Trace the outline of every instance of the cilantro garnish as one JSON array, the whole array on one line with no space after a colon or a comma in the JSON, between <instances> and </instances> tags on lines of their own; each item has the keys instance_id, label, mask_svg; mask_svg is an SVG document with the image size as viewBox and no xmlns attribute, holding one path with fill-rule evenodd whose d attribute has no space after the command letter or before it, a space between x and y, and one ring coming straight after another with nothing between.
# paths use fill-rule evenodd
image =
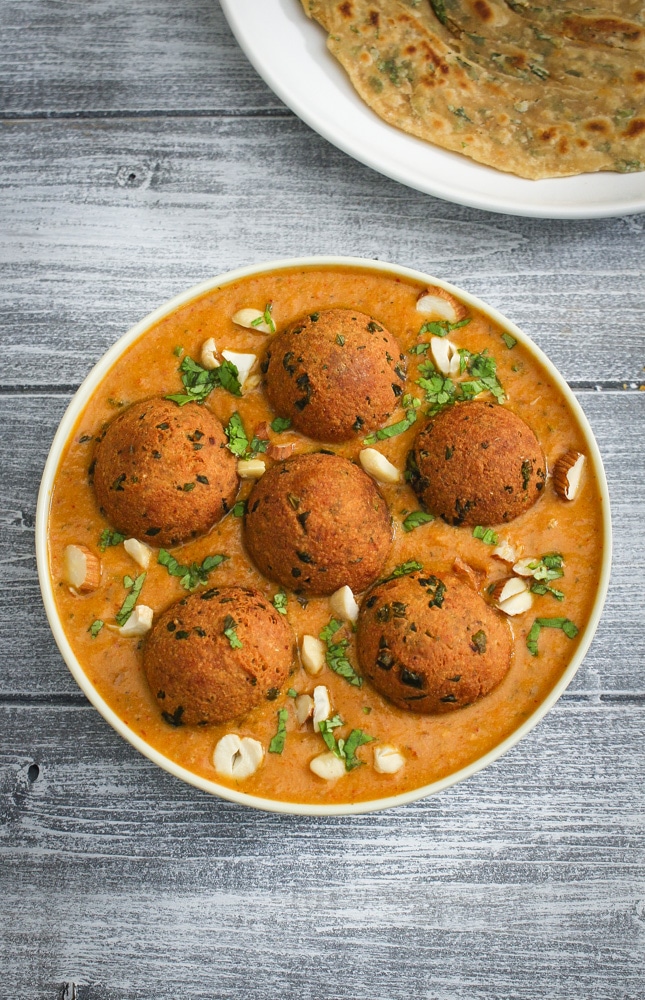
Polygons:
<instances>
[{"instance_id":1,"label":"cilantro garnish","mask_svg":"<svg viewBox=\"0 0 645 1000\"><path fill-rule=\"evenodd\" d=\"M203 403L215 387L220 386L236 396L242 396L241 388L238 377L238 368L231 362L226 360L218 367L212 370L207 370L187 355L183 360L178 370L181 374L181 379L186 391L182 393L170 394L164 397L180 406L192 402Z\"/></svg>"},{"instance_id":2,"label":"cilantro garnish","mask_svg":"<svg viewBox=\"0 0 645 1000\"><path fill-rule=\"evenodd\" d=\"M103 627L105 623L101 620L97 618L91 625L88 630L93 638L96 638Z\"/></svg>"},{"instance_id":3,"label":"cilantro garnish","mask_svg":"<svg viewBox=\"0 0 645 1000\"><path fill-rule=\"evenodd\" d=\"M517 343L517 339L508 333L506 332L501 334L501 338L504 343L508 349L512 349Z\"/></svg>"},{"instance_id":4,"label":"cilantro garnish","mask_svg":"<svg viewBox=\"0 0 645 1000\"><path fill-rule=\"evenodd\" d=\"M495 359L487 353L487 349L474 355L463 349L459 351L460 357L460 373L465 371L474 376L474 381L467 381L459 384L462 398L470 399L485 391L490 391L495 398L499 400L504 397L504 390L496 375L497 365Z\"/></svg>"},{"instance_id":5,"label":"cilantro garnish","mask_svg":"<svg viewBox=\"0 0 645 1000\"><path fill-rule=\"evenodd\" d=\"M128 576L124 577L124 586L129 587L130 591L126 597L120 609L115 616L115 620L119 626L123 626L129 619L133 611L147 575L144 571L134 580Z\"/></svg>"},{"instance_id":6,"label":"cilantro garnish","mask_svg":"<svg viewBox=\"0 0 645 1000\"><path fill-rule=\"evenodd\" d=\"M351 684L360 688L362 684L362 678L357 675L346 654L349 643L349 639L343 638L337 642L333 641L335 635L343 626L343 622L336 620L332 618L319 634L319 638L327 644L326 657L326 662L333 671L347 680Z\"/></svg>"},{"instance_id":7,"label":"cilantro garnish","mask_svg":"<svg viewBox=\"0 0 645 1000\"><path fill-rule=\"evenodd\" d=\"M409 513L402 523L403 531L409 532L422 525L431 522L435 519L433 515L421 510L420 510Z\"/></svg>"},{"instance_id":8,"label":"cilantro garnish","mask_svg":"<svg viewBox=\"0 0 645 1000\"><path fill-rule=\"evenodd\" d=\"M158 563L166 568L169 575L180 578L180 585L188 591L192 591L207 583L209 573L230 557L220 554L207 556L201 564L194 562L189 565L180 564L169 552L161 548L158 555Z\"/></svg>"},{"instance_id":9,"label":"cilantro garnish","mask_svg":"<svg viewBox=\"0 0 645 1000\"><path fill-rule=\"evenodd\" d=\"M277 417L270 424L271 428L274 432L279 433L288 430L291 426L291 418Z\"/></svg>"},{"instance_id":10,"label":"cilantro garnish","mask_svg":"<svg viewBox=\"0 0 645 1000\"><path fill-rule=\"evenodd\" d=\"M403 398L402 405L406 407L405 416L402 420L378 430L364 439L364 445L372 445L378 440L383 440L391 438L400 434L406 431L416 422L417 416L416 412L420 405L420 400L410 394L406 394Z\"/></svg>"},{"instance_id":11,"label":"cilantro garnish","mask_svg":"<svg viewBox=\"0 0 645 1000\"><path fill-rule=\"evenodd\" d=\"M409 560L397 566L387 577L380 581L381 584L389 581L423 569L423 564L415 560Z\"/></svg>"},{"instance_id":12,"label":"cilantro garnish","mask_svg":"<svg viewBox=\"0 0 645 1000\"><path fill-rule=\"evenodd\" d=\"M235 455L239 458L255 457L257 454L266 452L269 444L268 440L258 438L254 436L250 443L246 434L240 413L234 412L225 428L225 433L228 439L227 448Z\"/></svg>"},{"instance_id":13,"label":"cilantro garnish","mask_svg":"<svg viewBox=\"0 0 645 1000\"><path fill-rule=\"evenodd\" d=\"M422 342L410 348L408 353L411 355L419 355L424 354L428 351L431 346L429 342Z\"/></svg>"},{"instance_id":14,"label":"cilantro garnish","mask_svg":"<svg viewBox=\"0 0 645 1000\"><path fill-rule=\"evenodd\" d=\"M498 541L498 534L492 529L478 525L473 528L472 533L473 537L482 540L485 544L496 545Z\"/></svg>"},{"instance_id":15,"label":"cilantro garnish","mask_svg":"<svg viewBox=\"0 0 645 1000\"><path fill-rule=\"evenodd\" d=\"M244 516L246 512L246 500L240 500L235 503L231 510L232 515L239 518Z\"/></svg>"},{"instance_id":16,"label":"cilantro garnish","mask_svg":"<svg viewBox=\"0 0 645 1000\"><path fill-rule=\"evenodd\" d=\"M336 756L341 757L341 752L340 752L335 738L333 734L333 729L337 728L343 725L343 721L339 715L335 715L334 717L324 720L319 723L319 731L326 745Z\"/></svg>"},{"instance_id":17,"label":"cilantro garnish","mask_svg":"<svg viewBox=\"0 0 645 1000\"><path fill-rule=\"evenodd\" d=\"M241 458L246 454L249 444L240 413L235 411L224 429L228 441L227 448L235 455Z\"/></svg>"},{"instance_id":18,"label":"cilantro garnish","mask_svg":"<svg viewBox=\"0 0 645 1000\"><path fill-rule=\"evenodd\" d=\"M109 547L118 545L125 540L125 536L119 532L106 528L101 533L98 546L100 551L103 552Z\"/></svg>"},{"instance_id":19,"label":"cilantro garnish","mask_svg":"<svg viewBox=\"0 0 645 1000\"><path fill-rule=\"evenodd\" d=\"M319 730L328 749L340 759L344 761L346 770L349 771L364 764L356 755L357 749L361 746L373 741L375 738L367 734L361 729L353 729L345 740L341 738L336 740L333 730L343 725L343 720L337 715L332 718L319 723Z\"/></svg>"},{"instance_id":20,"label":"cilantro garnish","mask_svg":"<svg viewBox=\"0 0 645 1000\"><path fill-rule=\"evenodd\" d=\"M285 707L277 711L278 721L278 725L276 733L269 743L268 752L280 754L283 752L285 745L287 732L286 725L288 718L288 711Z\"/></svg>"},{"instance_id":21,"label":"cilantro garnish","mask_svg":"<svg viewBox=\"0 0 645 1000\"><path fill-rule=\"evenodd\" d=\"M430 404L428 411L428 416L433 416L443 408L448 405L452 405L455 401L456 387L452 380L439 374L429 374L429 377L423 377L417 380L417 384L425 391L426 402ZM431 361L426 363L430 365Z\"/></svg>"},{"instance_id":22,"label":"cilantro garnish","mask_svg":"<svg viewBox=\"0 0 645 1000\"><path fill-rule=\"evenodd\" d=\"M426 322L421 327L417 336L422 336L428 333L441 338L445 337L448 333L461 328L467 325L471 322L471 318L469 317L457 322L451 324L448 320Z\"/></svg>"},{"instance_id":23,"label":"cilantro garnish","mask_svg":"<svg viewBox=\"0 0 645 1000\"><path fill-rule=\"evenodd\" d=\"M287 606L288 600L286 592L284 590L280 590L275 594L272 602L274 607L280 614L285 615L287 614Z\"/></svg>"},{"instance_id":24,"label":"cilantro garnish","mask_svg":"<svg viewBox=\"0 0 645 1000\"><path fill-rule=\"evenodd\" d=\"M223 633L228 640L232 649L237 649L242 648L243 644L236 634L238 624L230 614L225 617L224 624Z\"/></svg>"},{"instance_id":25,"label":"cilantro garnish","mask_svg":"<svg viewBox=\"0 0 645 1000\"><path fill-rule=\"evenodd\" d=\"M563 601L565 596L564 592L552 587L548 584L543 582L535 581L530 587L530 591L538 595L544 595L548 593L552 595L557 601Z\"/></svg>"},{"instance_id":26,"label":"cilantro garnish","mask_svg":"<svg viewBox=\"0 0 645 1000\"><path fill-rule=\"evenodd\" d=\"M298 692L293 688L289 688L287 691L287 696L294 699L298 696Z\"/></svg>"},{"instance_id":27,"label":"cilantro garnish","mask_svg":"<svg viewBox=\"0 0 645 1000\"><path fill-rule=\"evenodd\" d=\"M526 644L532 656L538 656L538 639L542 628L554 628L562 630L568 638L573 639L578 633L578 627L570 620L561 616L560 618L537 618L527 635Z\"/></svg>"},{"instance_id":28,"label":"cilantro garnish","mask_svg":"<svg viewBox=\"0 0 645 1000\"><path fill-rule=\"evenodd\" d=\"M251 322L251 327L257 327L264 323L268 326L271 333L276 333L276 327L272 316L273 302L269 301L266 305L262 316L258 317Z\"/></svg>"},{"instance_id":29,"label":"cilantro garnish","mask_svg":"<svg viewBox=\"0 0 645 1000\"><path fill-rule=\"evenodd\" d=\"M180 345L176 345L173 350L173 354L177 357L181 357L184 351L184 348Z\"/></svg>"}]
</instances>

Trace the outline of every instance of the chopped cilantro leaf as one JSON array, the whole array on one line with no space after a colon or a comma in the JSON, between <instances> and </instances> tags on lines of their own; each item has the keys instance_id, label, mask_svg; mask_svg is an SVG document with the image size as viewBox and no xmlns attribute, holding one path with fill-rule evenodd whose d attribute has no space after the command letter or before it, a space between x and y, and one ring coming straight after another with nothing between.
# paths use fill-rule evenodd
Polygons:
<instances>
[{"instance_id":1,"label":"chopped cilantro leaf","mask_svg":"<svg viewBox=\"0 0 645 1000\"><path fill-rule=\"evenodd\" d=\"M255 457L259 454L267 451L269 445L269 441L265 439L260 439L254 436L251 441L249 448L249 457Z\"/></svg>"},{"instance_id":2,"label":"chopped cilantro leaf","mask_svg":"<svg viewBox=\"0 0 645 1000\"><path fill-rule=\"evenodd\" d=\"M172 401L181 406L191 402L203 403L215 387L221 386L236 396L242 396L237 367L231 361L225 361L218 367L212 370L207 370L187 355L178 369L181 374L181 379L185 389L184 393L169 394L165 398Z\"/></svg>"},{"instance_id":3,"label":"chopped cilantro leaf","mask_svg":"<svg viewBox=\"0 0 645 1000\"><path fill-rule=\"evenodd\" d=\"M125 536L119 532L106 528L101 533L98 546L100 551L103 552L109 547L118 545L125 540Z\"/></svg>"},{"instance_id":4,"label":"chopped cilantro leaf","mask_svg":"<svg viewBox=\"0 0 645 1000\"><path fill-rule=\"evenodd\" d=\"M235 411L232 415L228 423L225 428L225 433L228 440L227 448L235 455L241 458L246 454L249 444L240 413Z\"/></svg>"},{"instance_id":5,"label":"chopped cilantro leaf","mask_svg":"<svg viewBox=\"0 0 645 1000\"><path fill-rule=\"evenodd\" d=\"M403 528L405 532L409 532L422 525L434 521L434 515L421 510L410 513L402 523Z\"/></svg>"},{"instance_id":6,"label":"chopped cilantro leaf","mask_svg":"<svg viewBox=\"0 0 645 1000\"><path fill-rule=\"evenodd\" d=\"M271 428L274 432L279 433L288 430L291 426L291 418L277 417L271 422Z\"/></svg>"},{"instance_id":7,"label":"chopped cilantro leaf","mask_svg":"<svg viewBox=\"0 0 645 1000\"><path fill-rule=\"evenodd\" d=\"M97 618L91 625L88 630L93 638L96 638L103 627L105 623L101 620Z\"/></svg>"},{"instance_id":8,"label":"chopped cilantro leaf","mask_svg":"<svg viewBox=\"0 0 645 1000\"><path fill-rule=\"evenodd\" d=\"M294 699L298 696L298 692L293 688L289 688L287 691L287 696Z\"/></svg>"},{"instance_id":9,"label":"chopped cilantro leaf","mask_svg":"<svg viewBox=\"0 0 645 1000\"><path fill-rule=\"evenodd\" d=\"M417 416L416 412L420 405L420 401L408 393L403 397L402 404L406 407L405 416L402 420L378 430L364 439L364 444L369 445L373 444L378 440L383 440L391 438L400 434L408 430L416 422Z\"/></svg>"},{"instance_id":10,"label":"chopped cilantro leaf","mask_svg":"<svg viewBox=\"0 0 645 1000\"><path fill-rule=\"evenodd\" d=\"M319 638L327 645L326 656L326 662L333 671L341 676L354 686L362 687L362 678L357 675L346 653L350 641L344 637L337 642L333 641L336 634L343 626L343 622L333 619L320 631Z\"/></svg>"},{"instance_id":11,"label":"chopped cilantro leaf","mask_svg":"<svg viewBox=\"0 0 645 1000\"><path fill-rule=\"evenodd\" d=\"M389 581L423 569L423 564L415 560L409 560L395 567L394 569L387 577L380 581L381 584Z\"/></svg>"},{"instance_id":12,"label":"chopped cilantro leaf","mask_svg":"<svg viewBox=\"0 0 645 1000\"><path fill-rule=\"evenodd\" d=\"M275 334L276 330L275 322L272 317L273 302L269 301L266 305L262 316L256 319L251 322L251 327L258 327L263 323L268 327L270 332Z\"/></svg>"},{"instance_id":13,"label":"chopped cilantro leaf","mask_svg":"<svg viewBox=\"0 0 645 1000\"><path fill-rule=\"evenodd\" d=\"M192 591L207 583L209 573L230 557L222 554L211 555L206 557L201 564L193 562L189 565L180 564L169 552L162 548L158 555L158 563L166 568L169 575L180 578L180 585L188 591Z\"/></svg>"},{"instance_id":14,"label":"chopped cilantro leaf","mask_svg":"<svg viewBox=\"0 0 645 1000\"><path fill-rule=\"evenodd\" d=\"M471 322L471 318L469 317L455 323L451 323L447 320L426 322L421 327L417 336L422 336L429 333L433 336L444 337L449 333L453 331L461 328L467 325Z\"/></svg>"},{"instance_id":15,"label":"chopped cilantro leaf","mask_svg":"<svg viewBox=\"0 0 645 1000\"><path fill-rule=\"evenodd\" d=\"M505 344L508 349L511 349L515 347L518 341L510 334L505 332L501 334L501 338Z\"/></svg>"},{"instance_id":16,"label":"chopped cilantro leaf","mask_svg":"<svg viewBox=\"0 0 645 1000\"><path fill-rule=\"evenodd\" d=\"M364 764L363 763L356 755L356 750L361 746L373 741L375 738L367 734L361 729L353 729L345 741L343 749L344 753L346 770L349 771Z\"/></svg>"},{"instance_id":17,"label":"chopped cilantro leaf","mask_svg":"<svg viewBox=\"0 0 645 1000\"><path fill-rule=\"evenodd\" d=\"M246 512L246 500L240 500L235 503L231 510L232 515L239 518L244 516Z\"/></svg>"},{"instance_id":18,"label":"chopped cilantro leaf","mask_svg":"<svg viewBox=\"0 0 645 1000\"><path fill-rule=\"evenodd\" d=\"M341 759L342 757L342 748L339 747L333 734L333 730L343 725L343 721L339 715L335 715L334 717L324 720L319 723L319 731L328 749Z\"/></svg>"},{"instance_id":19,"label":"chopped cilantro leaf","mask_svg":"<svg viewBox=\"0 0 645 1000\"><path fill-rule=\"evenodd\" d=\"M125 575L123 578L123 586L127 589L131 588L133 586L134 582L133 578L129 575Z\"/></svg>"},{"instance_id":20,"label":"chopped cilantro leaf","mask_svg":"<svg viewBox=\"0 0 645 1000\"><path fill-rule=\"evenodd\" d=\"M287 614L287 606L288 600L287 595L284 590L280 590L275 594L272 602L274 607L280 614L285 615Z\"/></svg>"},{"instance_id":21,"label":"chopped cilantro leaf","mask_svg":"<svg viewBox=\"0 0 645 1000\"><path fill-rule=\"evenodd\" d=\"M237 623L230 614L225 617L224 624L223 633L228 640L232 649L237 649L242 648L243 644L236 634Z\"/></svg>"},{"instance_id":22,"label":"chopped cilantro leaf","mask_svg":"<svg viewBox=\"0 0 645 1000\"><path fill-rule=\"evenodd\" d=\"M496 545L498 541L498 534L492 529L478 525L473 528L472 535L475 538L482 540L485 544L492 545Z\"/></svg>"},{"instance_id":23,"label":"chopped cilantro leaf","mask_svg":"<svg viewBox=\"0 0 645 1000\"><path fill-rule=\"evenodd\" d=\"M428 411L429 416L434 415L446 406L451 405L455 402L456 387L452 380L439 374L429 372L425 366L432 363L426 362L424 366L420 366L424 369L423 377L417 380L417 384L424 390L426 402L430 404ZM430 377L425 377L427 372Z\"/></svg>"},{"instance_id":24,"label":"chopped cilantro leaf","mask_svg":"<svg viewBox=\"0 0 645 1000\"><path fill-rule=\"evenodd\" d=\"M181 357L184 351L184 348L180 345L176 345L173 350L173 354L177 357Z\"/></svg>"},{"instance_id":25,"label":"chopped cilantro leaf","mask_svg":"<svg viewBox=\"0 0 645 1000\"><path fill-rule=\"evenodd\" d=\"M277 711L278 721L277 731L269 743L268 752L273 753L281 754L284 749L287 734L286 725L288 718L288 711L285 707Z\"/></svg>"},{"instance_id":26,"label":"chopped cilantro leaf","mask_svg":"<svg viewBox=\"0 0 645 1000\"><path fill-rule=\"evenodd\" d=\"M553 628L562 630L568 638L573 639L578 633L578 627L569 619L562 617L555 618L536 618L527 636L526 643L527 647L533 656L538 656L538 640L540 632L542 628Z\"/></svg>"},{"instance_id":27,"label":"chopped cilantro leaf","mask_svg":"<svg viewBox=\"0 0 645 1000\"><path fill-rule=\"evenodd\" d=\"M120 610L115 614L115 620L119 626L123 626L129 619L133 611L146 578L146 573L142 572L131 584L131 588L122 605Z\"/></svg>"}]
</instances>

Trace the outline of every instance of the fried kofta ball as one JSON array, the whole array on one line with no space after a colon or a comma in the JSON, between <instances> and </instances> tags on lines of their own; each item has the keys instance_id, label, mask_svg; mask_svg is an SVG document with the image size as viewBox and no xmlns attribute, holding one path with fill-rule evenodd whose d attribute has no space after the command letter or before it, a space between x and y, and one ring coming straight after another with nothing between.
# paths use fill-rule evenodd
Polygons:
<instances>
[{"instance_id":1,"label":"fried kofta ball","mask_svg":"<svg viewBox=\"0 0 645 1000\"><path fill-rule=\"evenodd\" d=\"M391 520L386 503L372 480L359 467L339 456L321 453L312 453L298 456L275 465L255 484L248 498L244 534L247 550L258 568L267 577L298 593L326 595L347 584L354 592L361 592L377 578L386 560L392 540Z\"/></svg>"},{"instance_id":2,"label":"fried kofta ball","mask_svg":"<svg viewBox=\"0 0 645 1000\"><path fill-rule=\"evenodd\" d=\"M512 636L508 622L484 601L480 595L451 575L441 579L431 574L417 572L376 585L363 601L358 621L357 640L358 659L363 673L379 691L400 708L424 714L442 713L468 705L492 691L506 675L512 660Z\"/></svg>"},{"instance_id":3,"label":"fried kofta ball","mask_svg":"<svg viewBox=\"0 0 645 1000\"><path fill-rule=\"evenodd\" d=\"M111 422L96 449L93 476L95 492L99 505L112 526L121 532L157 546L174 546L205 533L228 511L234 502L238 487L236 460L226 446L227 440L220 421L206 408L192 404L181 408L172 402L159 397L133 404Z\"/></svg>"},{"instance_id":4,"label":"fried kofta ball","mask_svg":"<svg viewBox=\"0 0 645 1000\"><path fill-rule=\"evenodd\" d=\"M443 410L428 421L418 434L412 456L411 482L417 494L429 511L453 525L495 525L511 521L530 508L540 496L546 482L546 461L535 433L525 422L507 407L491 402L474 401L459 404Z\"/></svg>"},{"instance_id":5,"label":"fried kofta ball","mask_svg":"<svg viewBox=\"0 0 645 1000\"><path fill-rule=\"evenodd\" d=\"M305 316L274 337L262 365L266 375L266 392L271 404L279 415L290 418L294 427L314 439L332 442L344 441L379 428L394 412L404 391L405 379L405 359L396 340L382 325L364 313L347 309L330 309Z\"/></svg>"},{"instance_id":6,"label":"fried kofta ball","mask_svg":"<svg viewBox=\"0 0 645 1000\"><path fill-rule=\"evenodd\" d=\"M195 725L222 722L242 717L265 699L275 697L286 678L293 660L294 638L288 622L259 591L244 587L222 587L196 593L170 606L156 621L145 643L143 664L149 685L165 720L172 725Z\"/></svg>"}]
</instances>

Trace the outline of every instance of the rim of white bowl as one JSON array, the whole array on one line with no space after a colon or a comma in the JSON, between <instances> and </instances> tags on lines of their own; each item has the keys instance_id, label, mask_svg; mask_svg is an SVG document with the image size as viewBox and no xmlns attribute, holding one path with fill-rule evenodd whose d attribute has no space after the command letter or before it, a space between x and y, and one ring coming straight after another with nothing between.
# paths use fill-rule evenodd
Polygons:
<instances>
[{"instance_id":1,"label":"rim of white bowl","mask_svg":"<svg viewBox=\"0 0 645 1000\"><path fill-rule=\"evenodd\" d=\"M334 816L366 813L403 805L435 794L475 774L498 759L530 732L554 705L574 677L588 650L597 628L606 597L611 569L612 541L609 495L603 463L593 432L579 402L558 370L532 339L500 312L459 287L423 272L399 265L362 258L326 255L281 259L235 269L201 283L174 297L148 315L118 339L90 371L71 400L55 434L44 469L38 496L35 529L36 554L40 587L48 620L58 648L73 677L90 702L117 732L148 759L179 779L206 792L235 803L270 812L315 816ZM64 632L55 602L49 562L48 523L53 485L64 449L80 415L94 391L125 350L161 320L181 307L213 290L247 277L289 269L349 267L398 276L416 282L436 285L454 294L501 325L536 356L567 400L585 437L587 449L597 477L602 506L603 530L603 548L598 588L589 620L568 666L550 692L525 722L487 753L446 777L403 793L360 802L329 805L287 802L265 798L234 789L198 775L179 765L142 739L114 712L87 677Z\"/></svg>"}]
</instances>

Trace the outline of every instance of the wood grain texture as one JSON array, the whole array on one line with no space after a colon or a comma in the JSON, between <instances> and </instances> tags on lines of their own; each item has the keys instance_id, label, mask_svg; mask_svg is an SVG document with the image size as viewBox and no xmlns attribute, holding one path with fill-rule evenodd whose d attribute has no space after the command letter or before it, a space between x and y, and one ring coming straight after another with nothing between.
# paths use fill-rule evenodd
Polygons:
<instances>
[{"instance_id":1,"label":"wood grain texture","mask_svg":"<svg viewBox=\"0 0 645 1000\"><path fill-rule=\"evenodd\" d=\"M276 121L176 119L145 121L11 122L4 125L0 163L0 260L6 279L0 287L0 337L12 349L3 366L3 385L78 384L92 363L124 331L167 298L215 274L250 262L305 254L336 253L384 259L424 270L461 285L503 311L543 347L568 380L579 384L636 383L643 381L645 310L645 222L636 218L578 222L534 220L496 216L437 201L400 185L349 159L294 118Z\"/></svg>"},{"instance_id":2,"label":"wood grain texture","mask_svg":"<svg viewBox=\"0 0 645 1000\"><path fill-rule=\"evenodd\" d=\"M47 0L3 0L0 39L0 114L73 115L91 112L144 112L209 111L224 114L288 113L282 104L257 75L236 44L216 0L184 0L179 4L164 0L137 0L129 3L118 0L94 0L90 3Z\"/></svg>"},{"instance_id":3,"label":"wood grain texture","mask_svg":"<svg viewBox=\"0 0 645 1000\"><path fill-rule=\"evenodd\" d=\"M487 771L437 797L402 809L366 817L306 819L256 813L210 798L163 774L120 740L91 709L3 710L3 725L13 751L2 759L3 842L0 881L10 918L3 937L2 967L20 968L13 996L54 996L55 985L70 979L88 985L88 997L175 997L181 984L190 984L190 996L223 998L326 997L342 1000L421 997L443 1000L482 998L638 998L643 983L645 922L643 868L642 708L559 704L537 731ZM30 782L28 768L37 762L40 776Z\"/></svg>"},{"instance_id":4,"label":"wood grain texture","mask_svg":"<svg viewBox=\"0 0 645 1000\"><path fill-rule=\"evenodd\" d=\"M0 1000L174 1000L178 997L267 1000L641 1000L645 980L643 578L645 560L643 427L645 343L645 218L563 223L502 217L440 202L385 179L332 147L291 115L257 75L238 48L215 0L64 0L0 0L0 335L4 349L0 377L0 649ZM305 253L339 253L391 260L437 274L481 296L529 332L575 387L597 435L610 481L615 541L611 591L595 641L571 687L546 719L499 763L438 797L390 813L340 819L268 816L207 797L160 771L121 740L88 705L57 652L42 609L32 549L36 491L49 445L73 389L116 337L171 295L238 264Z\"/></svg>"}]
</instances>

